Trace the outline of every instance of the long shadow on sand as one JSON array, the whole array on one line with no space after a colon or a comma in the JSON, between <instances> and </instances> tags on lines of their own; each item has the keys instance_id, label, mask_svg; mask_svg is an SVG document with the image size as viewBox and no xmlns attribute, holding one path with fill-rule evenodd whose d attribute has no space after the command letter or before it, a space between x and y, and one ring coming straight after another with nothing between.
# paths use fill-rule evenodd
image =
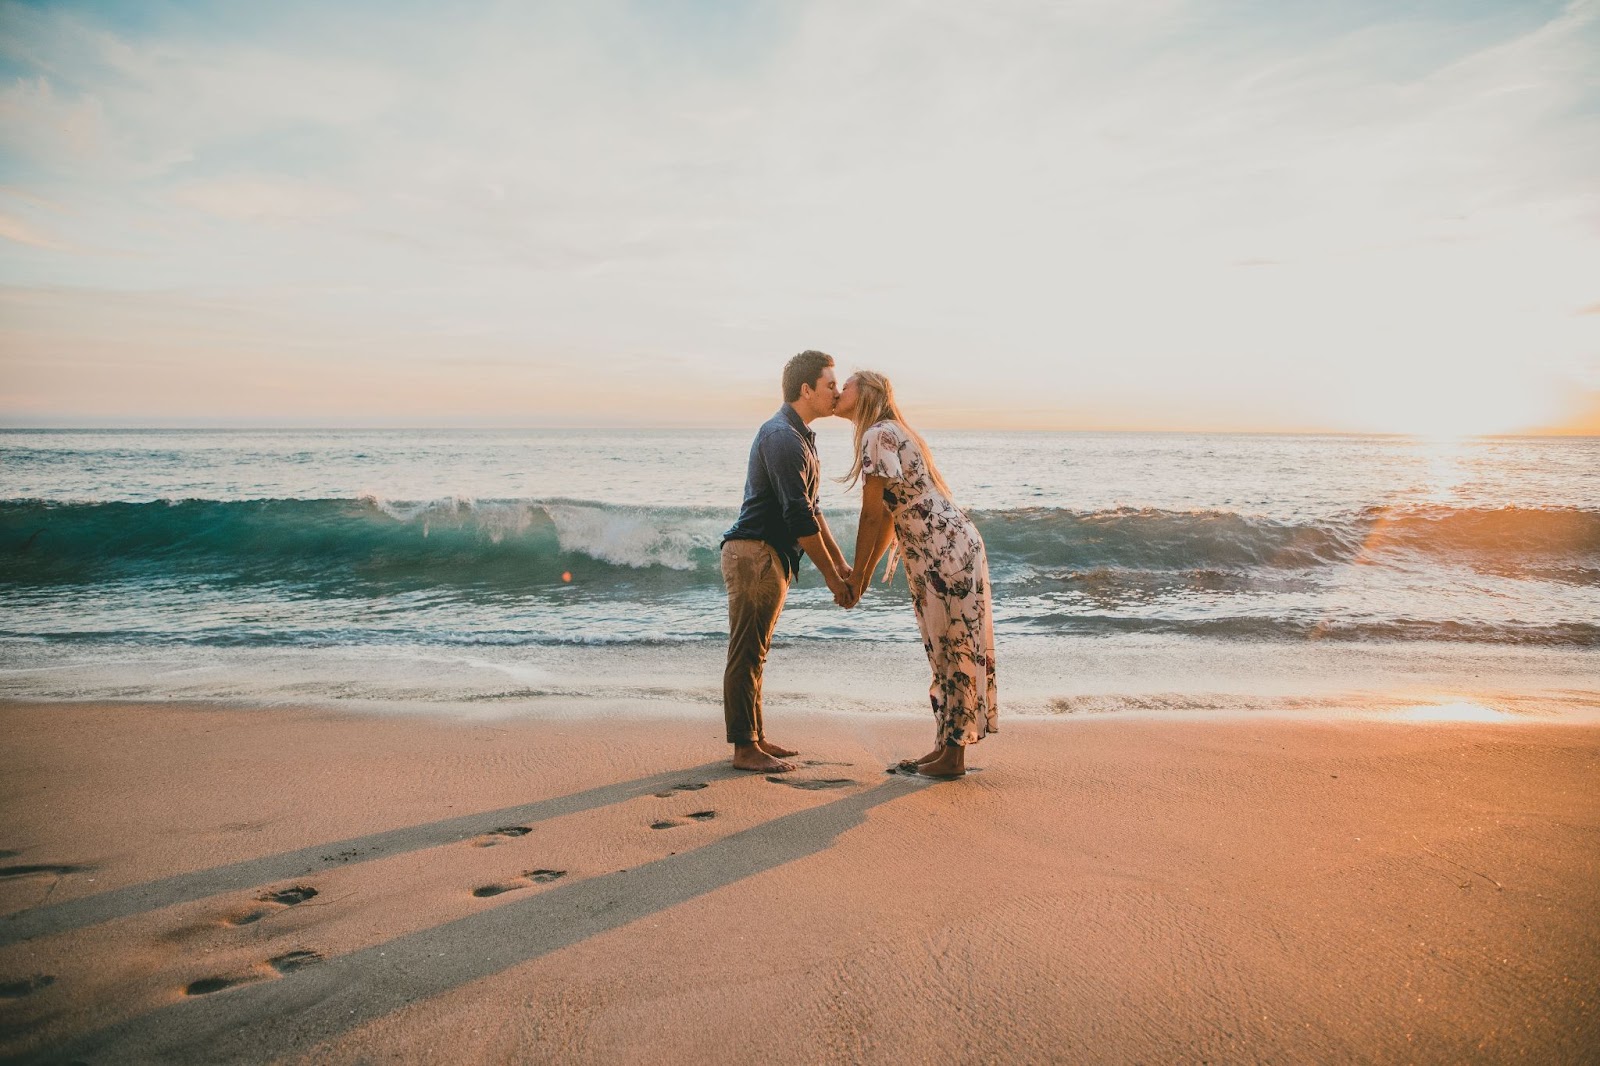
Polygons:
<instances>
[{"instance_id":1,"label":"long shadow on sand","mask_svg":"<svg viewBox=\"0 0 1600 1066\"><path fill-rule=\"evenodd\" d=\"M12 914L0 919L0 947L226 892L245 890L275 881L298 878L333 867L353 864L465 840L511 823L534 822L601 807L652 794L690 777L726 777L735 774L722 763L713 763L493 811L479 812L424 825L411 826L174 876Z\"/></svg>"},{"instance_id":2,"label":"long shadow on sand","mask_svg":"<svg viewBox=\"0 0 1600 1066\"><path fill-rule=\"evenodd\" d=\"M765 871L825 850L839 834L861 823L869 809L921 787L891 780L834 802L779 818L690 852L539 893L535 896L334 958L280 981L242 987L215 997L182 1001L16 1061L211 1063L226 1061L267 1061L301 1051L396 1010L648 916Z\"/></svg>"}]
</instances>

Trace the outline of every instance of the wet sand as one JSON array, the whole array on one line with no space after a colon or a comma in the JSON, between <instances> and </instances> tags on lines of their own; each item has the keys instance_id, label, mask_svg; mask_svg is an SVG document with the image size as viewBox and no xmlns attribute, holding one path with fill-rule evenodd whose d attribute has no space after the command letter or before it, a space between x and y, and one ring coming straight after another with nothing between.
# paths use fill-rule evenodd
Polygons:
<instances>
[{"instance_id":1,"label":"wet sand","mask_svg":"<svg viewBox=\"0 0 1600 1066\"><path fill-rule=\"evenodd\" d=\"M1102 716L1062 720L1014 718L970 755L980 771L959 782L929 783L884 774L889 758L923 751L932 729L917 718L787 714L768 725L811 763L779 781L727 770L715 708L648 715L605 706L540 720L181 705L0 703L5 766L0 788L0 1056L25 1062L905 1062L1594 1061L1600 1038L1600 726L1578 724Z\"/></svg>"}]
</instances>

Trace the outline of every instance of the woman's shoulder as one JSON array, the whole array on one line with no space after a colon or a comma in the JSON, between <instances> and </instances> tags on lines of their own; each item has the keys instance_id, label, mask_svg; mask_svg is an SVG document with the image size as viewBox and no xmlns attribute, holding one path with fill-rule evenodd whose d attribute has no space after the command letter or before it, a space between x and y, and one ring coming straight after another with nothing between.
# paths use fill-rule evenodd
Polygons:
<instances>
[{"instance_id":1,"label":"woman's shoulder","mask_svg":"<svg viewBox=\"0 0 1600 1066\"><path fill-rule=\"evenodd\" d=\"M864 438L871 436L882 436L894 441L898 442L904 439L904 432L895 420L886 419L875 423L867 429L863 435Z\"/></svg>"}]
</instances>

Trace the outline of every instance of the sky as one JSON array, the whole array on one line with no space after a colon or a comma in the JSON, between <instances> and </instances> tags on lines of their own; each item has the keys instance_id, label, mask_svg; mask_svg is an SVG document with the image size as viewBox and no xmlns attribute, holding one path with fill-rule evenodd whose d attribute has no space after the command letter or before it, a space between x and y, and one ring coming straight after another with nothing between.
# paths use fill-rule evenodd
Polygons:
<instances>
[{"instance_id":1,"label":"sky","mask_svg":"<svg viewBox=\"0 0 1600 1066\"><path fill-rule=\"evenodd\" d=\"M1600 0L1557 3L1151 0L781 0L584 0L578 3L150 3L0 3L0 426L742 426L771 413L783 360L806 347L891 375L907 411L926 427L1391 432L1437 435L1537 430L1600 433Z\"/></svg>"}]
</instances>

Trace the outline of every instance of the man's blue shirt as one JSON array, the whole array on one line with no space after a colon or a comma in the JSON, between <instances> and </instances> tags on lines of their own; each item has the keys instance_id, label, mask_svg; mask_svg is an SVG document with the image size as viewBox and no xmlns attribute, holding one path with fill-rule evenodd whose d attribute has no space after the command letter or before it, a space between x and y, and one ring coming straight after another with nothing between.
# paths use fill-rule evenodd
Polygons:
<instances>
[{"instance_id":1,"label":"man's blue shirt","mask_svg":"<svg viewBox=\"0 0 1600 1066\"><path fill-rule=\"evenodd\" d=\"M819 532L818 496L820 469L814 435L791 405L786 403L758 431L750 450L742 508L736 523L724 535L723 540L756 539L769 543L784 561L787 576L792 579L798 570L801 554L799 539Z\"/></svg>"}]
</instances>

